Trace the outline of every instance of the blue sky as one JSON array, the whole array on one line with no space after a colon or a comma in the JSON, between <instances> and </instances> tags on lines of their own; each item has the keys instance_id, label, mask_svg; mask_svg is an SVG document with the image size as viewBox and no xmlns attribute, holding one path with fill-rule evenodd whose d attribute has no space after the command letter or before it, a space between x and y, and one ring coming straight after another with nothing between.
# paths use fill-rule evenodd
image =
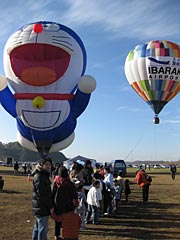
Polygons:
<instances>
[{"instance_id":1,"label":"blue sky","mask_svg":"<svg viewBox=\"0 0 180 240\"><path fill-rule=\"evenodd\" d=\"M180 22L179 17L180 1L176 0L154 0L150 1L140 0L68 0L19 0L15 1L11 0L0 2L0 14L1 18L0 27L1 31L0 46L0 56L1 60L0 71L4 75L3 64L3 54L4 46L9 36L20 27L28 23L41 20L53 21L66 25L74 30L82 39L86 48L87 54L87 66L86 73L94 76L97 81L97 87L91 98L89 105L83 114L79 117L77 126L75 132L76 136L74 142L66 149L62 151L67 157L73 157L77 155L82 155L90 158L94 158L98 161L108 161L121 158L127 161L144 160L149 161L153 160L157 161L159 160L172 161L180 159L180 95L176 96L171 102L167 104L160 114L160 125L154 125L152 121L154 114L147 104L138 96L130 86L125 76L124 69L124 65L126 57L129 51L139 44L152 40L163 40L163 39L180 43ZM16 122L1 106L0 111L0 141L6 143L12 141L16 141Z\"/></svg>"}]
</instances>

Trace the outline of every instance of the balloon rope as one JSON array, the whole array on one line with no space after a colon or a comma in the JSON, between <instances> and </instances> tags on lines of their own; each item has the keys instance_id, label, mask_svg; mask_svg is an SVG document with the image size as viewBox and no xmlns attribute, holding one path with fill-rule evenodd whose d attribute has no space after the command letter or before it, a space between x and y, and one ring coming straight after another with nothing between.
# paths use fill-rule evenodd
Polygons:
<instances>
[{"instance_id":1,"label":"balloon rope","mask_svg":"<svg viewBox=\"0 0 180 240\"><path fill-rule=\"evenodd\" d=\"M130 156L139 144L141 141L143 137L142 135L138 140L137 142L134 146L126 156L124 159L125 160Z\"/></svg>"},{"instance_id":2,"label":"balloon rope","mask_svg":"<svg viewBox=\"0 0 180 240\"><path fill-rule=\"evenodd\" d=\"M152 143L153 141L152 148L152 156L153 160L152 158L153 161L158 161L158 142L157 137L158 139L157 129L157 125L153 125L153 136Z\"/></svg>"}]
</instances>

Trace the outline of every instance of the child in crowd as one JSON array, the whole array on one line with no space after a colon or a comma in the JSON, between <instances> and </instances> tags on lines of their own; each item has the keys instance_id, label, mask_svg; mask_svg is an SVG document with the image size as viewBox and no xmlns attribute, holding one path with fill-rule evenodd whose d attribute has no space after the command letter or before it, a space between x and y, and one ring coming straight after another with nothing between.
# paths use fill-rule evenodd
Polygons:
<instances>
[{"instance_id":1,"label":"child in crowd","mask_svg":"<svg viewBox=\"0 0 180 240\"><path fill-rule=\"evenodd\" d=\"M116 178L113 182L114 185L113 188L114 195L113 200L113 211L117 211L118 209L119 204L120 202L121 192L122 190L120 185L119 184L118 180Z\"/></svg>"},{"instance_id":2,"label":"child in crowd","mask_svg":"<svg viewBox=\"0 0 180 240\"><path fill-rule=\"evenodd\" d=\"M65 213L61 215L57 215L53 214L50 216L57 222L61 222L62 224L62 236L64 240L71 240L69 239L78 240L79 238L79 233L81 225L81 220L80 216L72 211Z\"/></svg>"},{"instance_id":3,"label":"child in crowd","mask_svg":"<svg viewBox=\"0 0 180 240\"><path fill-rule=\"evenodd\" d=\"M87 204L86 197L84 192L83 185L79 185L78 190L78 199L79 205L76 209L77 214L81 217L81 226L80 230L84 230L86 229L85 222L85 218L86 210L88 205Z\"/></svg>"},{"instance_id":4,"label":"child in crowd","mask_svg":"<svg viewBox=\"0 0 180 240\"><path fill-rule=\"evenodd\" d=\"M0 192L4 191L3 190L4 184L4 180L2 176L0 176Z\"/></svg>"},{"instance_id":5,"label":"child in crowd","mask_svg":"<svg viewBox=\"0 0 180 240\"><path fill-rule=\"evenodd\" d=\"M97 172L95 172L93 177L94 179L94 181L99 180L100 184L100 186L97 190L97 194L100 206L100 214L102 217L103 213L103 205L104 207L103 200L104 192L106 188L106 186L102 179L101 178L100 174Z\"/></svg>"},{"instance_id":6,"label":"child in crowd","mask_svg":"<svg viewBox=\"0 0 180 240\"><path fill-rule=\"evenodd\" d=\"M129 194L131 194L130 183L129 179L126 179L125 182L125 199L127 203L128 201Z\"/></svg>"},{"instance_id":7,"label":"child in crowd","mask_svg":"<svg viewBox=\"0 0 180 240\"><path fill-rule=\"evenodd\" d=\"M99 210L100 204L98 198L98 193L97 189L100 187L100 183L99 180L95 180L97 181L94 181L93 185L88 192L87 197L88 208L85 219L85 223L87 223L88 224L92 213L92 223L95 224L99 224Z\"/></svg>"},{"instance_id":8,"label":"child in crowd","mask_svg":"<svg viewBox=\"0 0 180 240\"><path fill-rule=\"evenodd\" d=\"M125 190L125 183L122 172L119 172L118 177L116 178L118 181L121 188L120 199L121 199L122 192Z\"/></svg>"}]
</instances>

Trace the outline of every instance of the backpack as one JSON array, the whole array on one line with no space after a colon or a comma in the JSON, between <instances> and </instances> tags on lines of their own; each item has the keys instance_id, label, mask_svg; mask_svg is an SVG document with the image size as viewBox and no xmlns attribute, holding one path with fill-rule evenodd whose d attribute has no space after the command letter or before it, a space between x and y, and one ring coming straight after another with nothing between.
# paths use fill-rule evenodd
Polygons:
<instances>
[{"instance_id":1,"label":"backpack","mask_svg":"<svg viewBox=\"0 0 180 240\"><path fill-rule=\"evenodd\" d=\"M150 182L152 182L152 180L151 176L149 176L147 175L146 179Z\"/></svg>"}]
</instances>

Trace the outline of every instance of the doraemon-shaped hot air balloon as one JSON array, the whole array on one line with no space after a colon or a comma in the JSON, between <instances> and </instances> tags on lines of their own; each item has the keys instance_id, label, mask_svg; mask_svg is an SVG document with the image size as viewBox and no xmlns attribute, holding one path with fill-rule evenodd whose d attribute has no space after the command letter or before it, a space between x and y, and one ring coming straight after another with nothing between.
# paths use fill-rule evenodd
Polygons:
<instances>
[{"instance_id":1,"label":"doraemon-shaped hot air balloon","mask_svg":"<svg viewBox=\"0 0 180 240\"><path fill-rule=\"evenodd\" d=\"M62 150L71 144L74 138L74 132L76 125L77 119L87 106L90 98L91 92L96 88L96 82L93 77L84 75L86 67L86 51L82 41L78 35L71 29L63 25L54 22L40 21L41 22L31 23L22 27L9 38L5 46L4 53L4 68L6 77L0 77L0 102L9 114L16 118L18 131L18 140L21 145L29 149L39 152L42 156L46 156L50 150L50 152ZM12 93L7 84L8 83L15 92Z\"/></svg>"},{"instance_id":2,"label":"doraemon-shaped hot air balloon","mask_svg":"<svg viewBox=\"0 0 180 240\"><path fill-rule=\"evenodd\" d=\"M164 40L153 40L141 45L136 46L128 55L126 59L125 66L125 73L128 81L133 88L139 95L153 110L155 114L154 121L155 125L159 123L159 119L158 115L166 104L174 97L179 93L180 89L180 49L179 45L173 42L168 41Z\"/></svg>"}]
</instances>

